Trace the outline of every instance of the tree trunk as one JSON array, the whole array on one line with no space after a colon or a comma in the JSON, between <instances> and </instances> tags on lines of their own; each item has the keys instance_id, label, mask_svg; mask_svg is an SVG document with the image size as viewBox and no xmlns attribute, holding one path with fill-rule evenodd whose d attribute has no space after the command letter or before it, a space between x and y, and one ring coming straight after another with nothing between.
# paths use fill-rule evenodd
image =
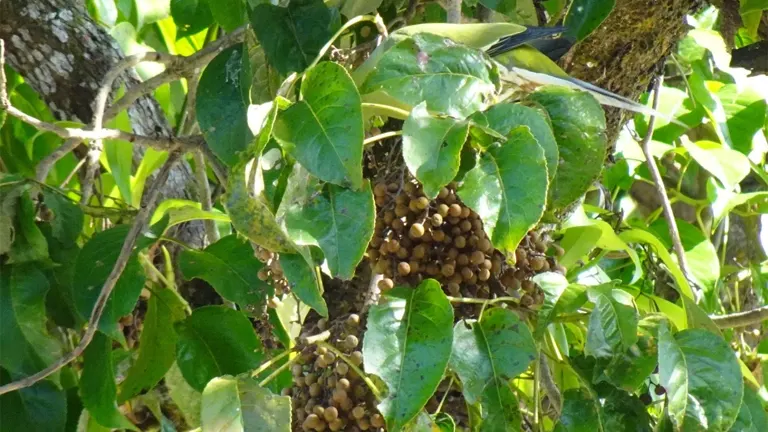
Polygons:
<instances>
[{"instance_id":1,"label":"tree trunk","mask_svg":"<svg viewBox=\"0 0 768 432\"><path fill-rule=\"evenodd\" d=\"M123 56L115 40L90 17L79 0L0 0L0 37L6 41L6 55L9 65L19 72L40 95L58 120L76 120L86 124L90 123L93 115L92 104L105 75ZM127 110L133 130L136 134L170 136L172 131L159 105L152 96L143 96ZM161 192L161 199L170 198L197 199L194 177L188 164L184 162L176 165ZM194 222L184 226L178 234L182 240L193 245L202 245L204 237L202 223ZM115 84L130 87L140 82L134 71L128 71ZM134 159L140 158L144 150L136 146L134 150Z\"/></svg>"},{"instance_id":2,"label":"tree trunk","mask_svg":"<svg viewBox=\"0 0 768 432\"><path fill-rule=\"evenodd\" d=\"M693 11L700 3L694 0L618 0L614 9L609 16L596 31L583 41L575 45L562 61L564 67L570 75L631 99L636 100L647 89L652 78L659 73L666 58L685 34L687 30L684 17ZM613 108L606 108L606 116L609 142L614 143L622 127L630 117L631 113Z\"/></svg>"}]
</instances>

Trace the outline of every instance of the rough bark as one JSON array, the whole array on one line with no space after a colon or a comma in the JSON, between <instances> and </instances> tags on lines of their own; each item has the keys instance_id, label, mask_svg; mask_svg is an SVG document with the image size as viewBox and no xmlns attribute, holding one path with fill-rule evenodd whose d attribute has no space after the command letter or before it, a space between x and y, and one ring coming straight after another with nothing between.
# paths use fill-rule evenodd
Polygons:
<instances>
[{"instance_id":1,"label":"rough bark","mask_svg":"<svg viewBox=\"0 0 768 432\"><path fill-rule=\"evenodd\" d=\"M676 46L688 29L683 18L700 4L697 0L671 0L667 1L647 0L618 0L613 11L600 27L585 40L575 45L562 61L563 65L567 72L573 76L634 100L647 90L650 80L659 70L667 56ZM622 126L629 119L630 114L622 110L607 108L606 115L609 142L614 142Z\"/></svg>"},{"instance_id":2,"label":"rough bark","mask_svg":"<svg viewBox=\"0 0 768 432\"><path fill-rule=\"evenodd\" d=\"M40 95L58 120L75 120L88 124L93 116L92 104L102 80L110 68L123 56L115 40L91 19L81 2L74 0L0 0L0 37L6 41L6 55L9 65L19 72ZM150 96L145 96L136 101L128 110L133 130L136 134L169 136L173 132L158 103ZM194 177L188 164L176 164L161 192L161 200L167 198L181 198L196 199ZM183 241L196 245L202 244L204 234L200 223L192 223L185 226L179 234ZM139 83L139 77L131 70L115 85L130 87ZM142 157L143 149L136 147L134 158Z\"/></svg>"}]
</instances>

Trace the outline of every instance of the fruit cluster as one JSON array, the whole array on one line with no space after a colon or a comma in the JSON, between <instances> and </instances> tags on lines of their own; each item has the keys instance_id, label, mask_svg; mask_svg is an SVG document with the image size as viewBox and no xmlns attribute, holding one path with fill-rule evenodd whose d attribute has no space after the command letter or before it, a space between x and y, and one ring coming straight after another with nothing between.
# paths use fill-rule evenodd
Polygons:
<instances>
[{"instance_id":1,"label":"fruit cluster","mask_svg":"<svg viewBox=\"0 0 768 432\"><path fill-rule=\"evenodd\" d=\"M376 220L374 235L367 251L368 258L375 272L384 275L378 286L383 292L394 286L395 282L413 285L418 284L423 278L433 278L441 282L449 295L487 298L491 295L488 282L491 277L499 275L502 269L502 257L495 253L490 240L484 231L479 215L459 201L455 191L455 183L442 188L435 200L431 200L424 195L421 185L411 179L405 179L403 184L379 182L374 186L374 193L378 216Z\"/></svg>"},{"instance_id":2,"label":"fruit cluster","mask_svg":"<svg viewBox=\"0 0 768 432\"><path fill-rule=\"evenodd\" d=\"M294 381L293 387L285 390L284 394L291 396L294 409L294 430L313 431L384 431L385 421L376 409L376 401L374 395L366 384L350 365L362 367L361 337L362 333L360 315L350 314L344 319L328 323L324 318L318 321L315 328L319 331L329 330L330 336L327 342L345 356L346 360L341 358L326 346L309 344L302 349L297 363L292 366Z\"/></svg>"},{"instance_id":3,"label":"fruit cluster","mask_svg":"<svg viewBox=\"0 0 768 432\"><path fill-rule=\"evenodd\" d=\"M543 293L540 289L531 279L536 274L550 271L554 271L565 275L566 269L557 262L557 258L563 255L563 249L552 241L548 234L542 235L535 231L531 231L522 239L515 252L515 265L506 267L499 278L501 283L506 288L508 295L520 291L520 305L528 307L540 304L543 300Z\"/></svg>"},{"instance_id":4,"label":"fruit cluster","mask_svg":"<svg viewBox=\"0 0 768 432\"><path fill-rule=\"evenodd\" d=\"M290 288L287 279L284 277L282 269L279 262L279 258L277 254L268 250L261 248L257 250L256 255L259 260L267 264L258 271L259 279L272 285L275 291L275 297L282 297L282 295L290 292Z\"/></svg>"}]
</instances>

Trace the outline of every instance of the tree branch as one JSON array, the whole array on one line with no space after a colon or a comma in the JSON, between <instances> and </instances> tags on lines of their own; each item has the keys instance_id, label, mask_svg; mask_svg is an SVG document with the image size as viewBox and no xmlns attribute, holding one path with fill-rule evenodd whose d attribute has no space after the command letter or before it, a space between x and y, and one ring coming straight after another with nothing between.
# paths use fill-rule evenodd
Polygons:
<instances>
[{"instance_id":1,"label":"tree branch","mask_svg":"<svg viewBox=\"0 0 768 432\"><path fill-rule=\"evenodd\" d=\"M717 326L722 329L739 327L743 327L768 321L768 305L748 311L718 316L711 315L710 317Z\"/></svg>"},{"instance_id":2,"label":"tree branch","mask_svg":"<svg viewBox=\"0 0 768 432\"><path fill-rule=\"evenodd\" d=\"M456 24L461 23L462 16L461 11L462 0L446 0L445 4L447 15L447 22Z\"/></svg>"},{"instance_id":3,"label":"tree branch","mask_svg":"<svg viewBox=\"0 0 768 432\"><path fill-rule=\"evenodd\" d=\"M650 148L650 144L655 128L655 116L651 115L649 119L647 133L641 143L642 150L646 159L646 163L654 183L655 187L660 199L664 215L668 225L669 232L678 261L680 267L686 279L691 283L695 301L698 297L698 292L695 288L692 282L691 274L680 238L679 232L675 218L669 198L666 192L666 188ZM663 81L663 76L659 75L655 81L652 94L653 98L653 109L658 110L660 89Z\"/></svg>"},{"instance_id":4,"label":"tree branch","mask_svg":"<svg viewBox=\"0 0 768 432\"><path fill-rule=\"evenodd\" d=\"M139 211L130 230L127 235L119 255L111 272L104 283L93 309L85 331L79 344L69 353L38 373L0 387L0 395L31 386L59 370L82 354L90 343L98 329L98 324L114 287L125 268L133 252L136 242L146 227L162 187L167 179L174 164L181 158L182 153L176 148L171 150L168 160L166 161L146 195L146 201Z\"/></svg>"}]
</instances>

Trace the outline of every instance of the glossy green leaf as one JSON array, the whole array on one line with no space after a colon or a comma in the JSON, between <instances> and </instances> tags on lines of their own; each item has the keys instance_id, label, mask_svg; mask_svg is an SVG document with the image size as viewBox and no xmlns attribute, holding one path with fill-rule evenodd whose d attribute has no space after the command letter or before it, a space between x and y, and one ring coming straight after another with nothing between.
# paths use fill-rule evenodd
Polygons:
<instances>
[{"instance_id":1,"label":"glossy green leaf","mask_svg":"<svg viewBox=\"0 0 768 432\"><path fill-rule=\"evenodd\" d=\"M274 252L284 252L291 253L296 251L296 247L283 231L269 207L260 197L252 197L247 188L246 179L250 177L246 175L246 164L241 163L232 169L229 176L227 192L223 198L225 208L230 216L233 225L236 230L245 236L252 242Z\"/></svg>"},{"instance_id":2,"label":"glossy green leaf","mask_svg":"<svg viewBox=\"0 0 768 432\"><path fill-rule=\"evenodd\" d=\"M512 130L521 125L527 126L532 134L544 151L547 163L548 176L551 182L555 177L559 163L559 154L558 145L545 112L519 104L507 103L501 103L495 105L483 112L477 112L470 117L472 123L488 127L506 137Z\"/></svg>"},{"instance_id":3,"label":"glossy green leaf","mask_svg":"<svg viewBox=\"0 0 768 432\"><path fill-rule=\"evenodd\" d=\"M549 324L553 322L556 317L561 314L574 312L580 308L587 300L586 289L583 285L575 284L570 284L564 276L558 273L550 272L546 272L534 276L532 280L540 287L544 294L544 300L538 314L538 321L535 333L537 337L541 337Z\"/></svg>"},{"instance_id":4,"label":"glossy green leaf","mask_svg":"<svg viewBox=\"0 0 768 432\"><path fill-rule=\"evenodd\" d=\"M482 420L479 431L483 432L499 432L516 431L521 430L522 416L519 407L519 403L509 382L499 377L494 377L486 386L483 390L482 397L480 401L483 407Z\"/></svg>"},{"instance_id":5,"label":"glossy green leaf","mask_svg":"<svg viewBox=\"0 0 768 432\"><path fill-rule=\"evenodd\" d=\"M669 253L664 244L655 236L650 232L637 228L620 232L619 238L628 243L643 243L651 245L656 253L665 265L670 273L673 277L681 294L689 298L693 298L693 294L690 286L680 268Z\"/></svg>"},{"instance_id":6,"label":"glossy green leaf","mask_svg":"<svg viewBox=\"0 0 768 432\"><path fill-rule=\"evenodd\" d=\"M678 431L727 431L736 420L743 396L743 382L739 365L728 343L718 336L702 329L688 329L672 335L666 323L662 323L659 329L659 370L660 382L667 391L668 407L672 422Z\"/></svg>"},{"instance_id":7,"label":"glossy green leaf","mask_svg":"<svg viewBox=\"0 0 768 432\"><path fill-rule=\"evenodd\" d=\"M617 387L632 392L639 388L656 367L658 354L658 322L662 315L650 315L645 317L638 322L638 341L624 352L615 355L605 367L602 372L606 380Z\"/></svg>"},{"instance_id":8,"label":"glossy green leaf","mask_svg":"<svg viewBox=\"0 0 768 432\"><path fill-rule=\"evenodd\" d=\"M683 138L682 143L693 159L697 162L719 180L726 189L731 190L743 179L750 173L750 166L749 159L744 155L738 151L727 148L721 144L710 141L701 141L693 142Z\"/></svg>"},{"instance_id":9,"label":"glossy green leaf","mask_svg":"<svg viewBox=\"0 0 768 432\"><path fill-rule=\"evenodd\" d=\"M131 189L132 158L133 156L133 144L129 142L116 140L105 140L103 144L104 150L104 155L106 156L107 168L112 175L122 198L130 205L134 205L133 200L133 195Z\"/></svg>"},{"instance_id":10,"label":"glossy green leaf","mask_svg":"<svg viewBox=\"0 0 768 432\"><path fill-rule=\"evenodd\" d=\"M121 225L96 234L84 245L75 263L74 277L72 284L74 305L80 317L87 320L90 316L104 283L111 272L117 259L130 226L126 225ZM134 308L145 281L145 276L135 253L128 261L107 302L99 324L99 329L112 337L118 337L119 330L116 324L119 318L131 312Z\"/></svg>"},{"instance_id":11,"label":"glossy green leaf","mask_svg":"<svg viewBox=\"0 0 768 432\"><path fill-rule=\"evenodd\" d=\"M498 84L498 71L490 61L481 51L456 44L452 40L432 34L422 33L403 40L382 54L375 68L367 77L361 88L361 93L366 94L380 91L406 107L412 107L424 101L430 111L445 114L459 118L463 118L475 111L484 109L495 92Z\"/></svg>"},{"instance_id":12,"label":"glossy green leaf","mask_svg":"<svg viewBox=\"0 0 768 432\"><path fill-rule=\"evenodd\" d=\"M546 163L543 151L527 127L518 127L510 132L505 143L492 146L481 157L477 165L466 174L464 181L457 191L462 201L480 215L486 232L496 248L505 253L514 253L517 246L526 233L537 224L544 212L548 183Z\"/></svg>"},{"instance_id":13,"label":"glossy green leaf","mask_svg":"<svg viewBox=\"0 0 768 432\"><path fill-rule=\"evenodd\" d=\"M350 18L375 12L380 5L382 4L383 0L345 0L340 11L345 17Z\"/></svg>"},{"instance_id":14,"label":"glossy green leaf","mask_svg":"<svg viewBox=\"0 0 768 432\"><path fill-rule=\"evenodd\" d=\"M383 296L384 301L370 308L363 346L363 352L365 371L381 378L388 388L387 397L377 406L387 422L388 431L398 431L419 413L436 389L443 376L451 354L452 339L453 309L437 281L428 278L415 288L397 287Z\"/></svg>"},{"instance_id":15,"label":"glossy green leaf","mask_svg":"<svg viewBox=\"0 0 768 432\"><path fill-rule=\"evenodd\" d=\"M214 432L252 432L291 432L291 397L274 395L270 391L259 386L256 378L224 376L212 379L203 391L201 425L203 430Z\"/></svg>"},{"instance_id":16,"label":"glossy green leaf","mask_svg":"<svg viewBox=\"0 0 768 432\"><path fill-rule=\"evenodd\" d=\"M569 389L563 393L563 405L560 418L554 429L555 432L593 432L601 430L598 407L588 391L584 389Z\"/></svg>"},{"instance_id":17,"label":"glossy green leaf","mask_svg":"<svg viewBox=\"0 0 768 432\"><path fill-rule=\"evenodd\" d=\"M289 254L284 253L280 254L279 261L292 292L304 303L314 309L322 316L328 317L328 309L325 301L322 296L323 287L319 269L313 261L307 246L303 246L299 248L299 253Z\"/></svg>"},{"instance_id":18,"label":"glossy green leaf","mask_svg":"<svg viewBox=\"0 0 768 432\"><path fill-rule=\"evenodd\" d=\"M720 276L720 261L716 249L709 239L695 226L683 220L676 220L679 235L692 276L705 288L705 291L712 291L715 287ZM649 227L656 235L670 249L672 249L672 244L666 219L659 218Z\"/></svg>"},{"instance_id":19,"label":"glossy green leaf","mask_svg":"<svg viewBox=\"0 0 768 432\"><path fill-rule=\"evenodd\" d=\"M67 245L75 243L83 227L83 213L79 206L70 200L63 196L47 189L42 189L45 204L53 213L53 217L51 224L53 235L56 238L62 243Z\"/></svg>"},{"instance_id":20,"label":"glossy green leaf","mask_svg":"<svg viewBox=\"0 0 768 432\"><path fill-rule=\"evenodd\" d=\"M0 335L0 365L4 368L15 378L34 374L56 361L61 355L60 342L48 333L45 305L45 297L49 289L49 283L42 271L34 264L0 265ZM54 381L58 381L57 375L53 375Z\"/></svg>"},{"instance_id":21,"label":"glossy green leaf","mask_svg":"<svg viewBox=\"0 0 768 432\"><path fill-rule=\"evenodd\" d=\"M564 25L568 28L567 35L578 41L585 39L590 34L601 25L603 21L607 18L615 6L616 0L574 0L570 5L567 13L564 19Z\"/></svg>"},{"instance_id":22,"label":"glossy green leaf","mask_svg":"<svg viewBox=\"0 0 768 432\"><path fill-rule=\"evenodd\" d=\"M210 10L213 17L223 30L230 32L245 24L247 20L246 7L246 1L240 0L216 0Z\"/></svg>"},{"instance_id":23,"label":"glossy green leaf","mask_svg":"<svg viewBox=\"0 0 768 432\"><path fill-rule=\"evenodd\" d=\"M463 393L468 403L473 404L479 401L488 386L498 387L499 383L516 377L527 369L536 356L536 346L530 331L525 323L511 310L500 308L493 308L485 311L480 321L459 321L454 327L453 347L449 367L458 374L462 384ZM494 394L498 396L502 391L497 388ZM484 411L488 411L485 406Z\"/></svg>"},{"instance_id":24,"label":"glossy green leaf","mask_svg":"<svg viewBox=\"0 0 768 432\"><path fill-rule=\"evenodd\" d=\"M175 322L182 320L185 316L185 309L181 299L178 294L167 288L155 288L148 302L147 311L143 321L143 328L139 341L138 357L128 370L125 377L120 386L118 401L122 402L130 399L145 390L150 389L159 382L174 363L176 346L178 338L173 326Z\"/></svg>"},{"instance_id":25,"label":"glossy green leaf","mask_svg":"<svg viewBox=\"0 0 768 432\"><path fill-rule=\"evenodd\" d=\"M207 0L171 0L170 5L170 9L174 22L177 26L178 38L188 35L192 35L198 33L212 24L213 18Z\"/></svg>"},{"instance_id":26,"label":"glossy green leaf","mask_svg":"<svg viewBox=\"0 0 768 432\"><path fill-rule=\"evenodd\" d=\"M24 191L18 199L13 226L12 236L13 242L8 253L8 263L20 264L35 261L40 261L45 260L48 256L48 245L42 233L35 222L36 212L35 205L31 199L29 193ZM8 205L15 205L11 201Z\"/></svg>"},{"instance_id":27,"label":"glossy green leaf","mask_svg":"<svg viewBox=\"0 0 768 432\"><path fill-rule=\"evenodd\" d=\"M426 103L422 103L414 107L403 126L403 157L409 170L422 184L426 195L430 198L436 197L441 188L451 182L459 171L460 159L460 153L468 134L468 124L448 117L440 117L432 116L427 112Z\"/></svg>"},{"instance_id":28,"label":"glossy green leaf","mask_svg":"<svg viewBox=\"0 0 768 432\"><path fill-rule=\"evenodd\" d=\"M604 113L599 103L588 93L551 86L545 86L530 94L529 99L543 106L549 115L559 150L559 162L556 176L550 187L548 207L552 209L564 208L581 197L601 173L608 145L605 133L606 127Z\"/></svg>"},{"instance_id":29,"label":"glossy green leaf","mask_svg":"<svg viewBox=\"0 0 768 432\"><path fill-rule=\"evenodd\" d=\"M587 225L585 226L576 226L565 229L563 236L558 244L565 250L565 254L558 259L558 263L567 268L569 268L584 258L594 249L602 235L602 231L599 227Z\"/></svg>"},{"instance_id":30,"label":"glossy green leaf","mask_svg":"<svg viewBox=\"0 0 768 432\"><path fill-rule=\"evenodd\" d=\"M638 341L637 331L638 315L633 302L632 296L624 291L614 288L612 283L588 288L587 293L589 298L595 305L590 317L585 348L585 354L597 357L610 357L628 349Z\"/></svg>"},{"instance_id":31,"label":"glossy green leaf","mask_svg":"<svg viewBox=\"0 0 768 432\"><path fill-rule=\"evenodd\" d=\"M319 53L324 44L333 36L333 15L330 9L320 0L301 0L292 2L286 7L275 6L267 2L259 4L252 9L250 16L252 27L271 65L282 75L288 75L292 72L301 72L310 64Z\"/></svg>"},{"instance_id":32,"label":"glossy green leaf","mask_svg":"<svg viewBox=\"0 0 768 432\"><path fill-rule=\"evenodd\" d=\"M747 155L760 144L764 137L762 131L765 127L765 120L768 113L768 102L763 95L756 91L755 87L746 87L733 84L726 84L717 90L717 95L721 102L727 117L726 124L735 149ZM768 9L768 3L764 3Z\"/></svg>"},{"instance_id":33,"label":"glossy green leaf","mask_svg":"<svg viewBox=\"0 0 768 432\"><path fill-rule=\"evenodd\" d=\"M184 250L179 257L179 267L187 279L198 278L207 281L224 299L234 302L244 308L257 308L265 303L267 296L274 292L272 286L259 279L258 272L265 265L255 257L253 249L247 241L234 234L222 238L202 251L194 250Z\"/></svg>"},{"instance_id":34,"label":"glossy green leaf","mask_svg":"<svg viewBox=\"0 0 768 432\"><path fill-rule=\"evenodd\" d=\"M83 354L83 368L80 378L80 395L84 406L92 417L103 427L138 430L133 424L120 413L116 402L117 388L115 383L114 368L112 357L112 341L105 335L97 333Z\"/></svg>"},{"instance_id":35,"label":"glossy green leaf","mask_svg":"<svg viewBox=\"0 0 768 432\"><path fill-rule=\"evenodd\" d=\"M299 244L319 246L322 250L332 275L347 280L353 277L357 266L363 257L367 246L373 234L375 209L370 183L366 180L359 191L347 189L334 185L329 185L325 188L316 192L312 189L300 188L304 196L298 196L290 190L294 188L289 185L283 200L279 215L284 215L284 223L289 236ZM312 194L306 197L307 192Z\"/></svg>"},{"instance_id":36,"label":"glossy green leaf","mask_svg":"<svg viewBox=\"0 0 768 432\"><path fill-rule=\"evenodd\" d=\"M353 81L344 68L336 63L324 62L308 70L302 82L301 91L302 99L278 115L274 130L274 136L285 150L293 156L311 173L321 179L338 185L358 189L362 184L362 156L364 133L361 100Z\"/></svg>"},{"instance_id":37,"label":"glossy green leaf","mask_svg":"<svg viewBox=\"0 0 768 432\"><path fill-rule=\"evenodd\" d=\"M242 313L223 306L206 306L193 311L192 315L174 325L179 336L176 353L176 361L186 381L195 389L202 391L211 379L227 374L235 375L257 368L263 358L262 347L250 321Z\"/></svg>"},{"instance_id":38,"label":"glossy green leaf","mask_svg":"<svg viewBox=\"0 0 768 432\"><path fill-rule=\"evenodd\" d=\"M262 46L258 44L254 34L246 31L244 55L247 60L244 64L243 71L243 78L249 78L251 83L245 83L245 87L240 90L246 91L248 97L246 100L253 104L263 104L272 101L275 97L280 84L280 78L277 71L268 63L265 52ZM251 128L252 132L256 135L258 133Z\"/></svg>"},{"instance_id":39,"label":"glossy green leaf","mask_svg":"<svg viewBox=\"0 0 768 432\"><path fill-rule=\"evenodd\" d=\"M247 105L241 94L241 71L243 67L242 44L237 44L219 53L208 65L201 76L198 88L196 107L196 113L199 124L207 143L213 152L225 163L231 167L238 162L238 153L246 149L254 138L247 124Z\"/></svg>"},{"instance_id":40,"label":"glossy green leaf","mask_svg":"<svg viewBox=\"0 0 768 432\"><path fill-rule=\"evenodd\" d=\"M729 431L734 432L760 432L768 430L768 416L762 405L759 397L753 389L745 385L743 399L737 419Z\"/></svg>"},{"instance_id":41,"label":"glossy green leaf","mask_svg":"<svg viewBox=\"0 0 768 432\"><path fill-rule=\"evenodd\" d=\"M650 432L654 431L651 418L646 410L646 408L642 401L636 396L611 387L609 391L600 393L600 400L602 404L600 417L602 425L604 431Z\"/></svg>"},{"instance_id":42,"label":"glossy green leaf","mask_svg":"<svg viewBox=\"0 0 768 432\"><path fill-rule=\"evenodd\" d=\"M37 431L64 432L67 418L67 401L66 394L49 381L41 381L32 386L0 395L0 424L3 430L14 431ZM5 385L12 381L6 370L0 369L0 384Z\"/></svg>"},{"instance_id":43,"label":"glossy green leaf","mask_svg":"<svg viewBox=\"0 0 768 432\"><path fill-rule=\"evenodd\" d=\"M132 180L133 203L140 203L142 197L146 182L150 175L155 172L164 164L168 157L168 153L164 151L156 150L152 148L146 148L140 164Z\"/></svg>"}]
</instances>

